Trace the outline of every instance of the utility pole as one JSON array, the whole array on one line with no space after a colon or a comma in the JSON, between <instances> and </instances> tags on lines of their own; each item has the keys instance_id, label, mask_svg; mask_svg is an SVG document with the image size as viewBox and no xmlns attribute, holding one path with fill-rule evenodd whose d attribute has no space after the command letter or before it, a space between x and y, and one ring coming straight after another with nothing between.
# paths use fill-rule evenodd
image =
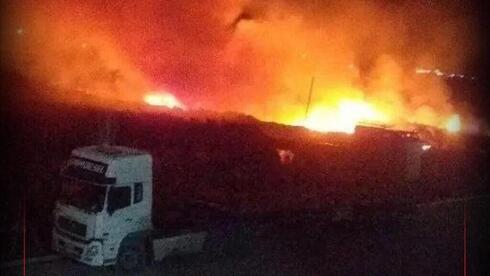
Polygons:
<instances>
[{"instance_id":1,"label":"utility pole","mask_svg":"<svg viewBox=\"0 0 490 276\"><path fill-rule=\"evenodd\" d=\"M314 76L312 76L310 84L308 99L306 107L305 116L305 120L307 120L308 116L309 108L311 101L312 94L313 90L314 80Z\"/></svg>"},{"instance_id":2,"label":"utility pole","mask_svg":"<svg viewBox=\"0 0 490 276\"><path fill-rule=\"evenodd\" d=\"M105 108L102 112L100 119L99 127L98 143L104 145L112 145L115 141L116 134L118 130L118 123L117 112L115 112L110 108Z\"/></svg>"},{"instance_id":3,"label":"utility pole","mask_svg":"<svg viewBox=\"0 0 490 276\"><path fill-rule=\"evenodd\" d=\"M112 136L113 134L113 118L110 110L106 111L106 116L104 124L104 136L102 139L102 143L105 145L110 145L113 141L112 142L113 138Z\"/></svg>"}]
</instances>

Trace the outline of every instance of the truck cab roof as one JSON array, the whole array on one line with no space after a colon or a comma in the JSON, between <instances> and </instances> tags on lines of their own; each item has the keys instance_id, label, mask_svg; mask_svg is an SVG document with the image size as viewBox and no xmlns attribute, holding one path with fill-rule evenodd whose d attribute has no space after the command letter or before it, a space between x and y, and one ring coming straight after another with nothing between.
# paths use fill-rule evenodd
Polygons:
<instances>
[{"instance_id":1,"label":"truck cab roof","mask_svg":"<svg viewBox=\"0 0 490 276\"><path fill-rule=\"evenodd\" d=\"M97 145L78 148L72 151L71 156L62 172L63 175L70 177L92 182L99 184L126 184L136 182L147 182L152 176L152 156L147 152L122 146Z\"/></svg>"},{"instance_id":2,"label":"truck cab roof","mask_svg":"<svg viewBox=\"0 0 490 276\"><path fill-rule=\"evenodd\" d=\"M93 145L89 146L77 148L72 151L72 155L76 155L83 156L87 158L96 160L101 161L111 161L115 159L120 159L137 156L137 155L141 155L150 154L146 152L141 150L140 150L123 146L107 145Z\"/></svg>"}]
</instances>

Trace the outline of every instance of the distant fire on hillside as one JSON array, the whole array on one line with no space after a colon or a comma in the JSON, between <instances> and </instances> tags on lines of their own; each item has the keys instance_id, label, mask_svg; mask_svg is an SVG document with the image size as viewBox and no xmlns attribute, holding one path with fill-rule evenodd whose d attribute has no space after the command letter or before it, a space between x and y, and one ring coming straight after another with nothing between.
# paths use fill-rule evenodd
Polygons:
<instances>
[{"instance_id":1,"label":"distant fire on hillside","mask_svg":"<svg viewBox=\"0 0 490 276\"><path fill-rule=\"evenodd\" d=\"M8 7L8 16L2 38L8 42L2 48L12 67L29 77L57 88L61 97L70 98L68 91L85 91L108 107L112 106L111 98L130 103L189 110L202 109L225 112L230 111L251 115L261 120L306 127L315 131L353 133L357 124L380 124L406 130L417 124L443 129L452 134L479 129L470 107L459 103L451 96L460 91L452 91L441 76L451 79L464 75L455 73L467 63L475 59L477 40L472 19L463 15L462 8L456 4L429 4L409 1L404 6L362 1L335 2L305 1L300 5L290 0L256 1L251 0L219 1L147 1L134 5L127 3L100 3L96 1L41 1L22 0ZM167 87L166 91L159 91L158 87Z\"/></svg>"},{"instance_id":2,"label":"distant fire on hillside","mask_svg":"<svg viewBox=\"0 0 490 276\"><path fill-rule=\"evenodd\" d=\"M164 91L160 92L150 92L144 96L144 102L149 105L157 106L161 106L169 108L178 108L185 109L185 106L173 95L168 92Z\"/></svg>"}]
</instances>

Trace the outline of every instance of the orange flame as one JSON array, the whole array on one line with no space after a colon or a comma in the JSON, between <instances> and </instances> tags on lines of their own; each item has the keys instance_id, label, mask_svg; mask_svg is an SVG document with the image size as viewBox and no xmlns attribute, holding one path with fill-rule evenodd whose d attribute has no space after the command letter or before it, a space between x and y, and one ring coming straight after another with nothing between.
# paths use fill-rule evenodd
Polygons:
<instances>
[{"instance_id":1,"label":"orange flame","mask_svg":"<svg viewBox=\"0 0 490 276\"><path fill-rule=\"evenodd\" d=\"M144 97L143 101L149 105L156 106L164 106L170 108L178 108L185 109L185 106L173 95L167 92L150 92L150 93L144 96Z\"/></svg>"},{"instance_id":2,"label":"orange flame","mask_svg":"<svg viewBox=\"0 0 490 276\"><path fill-rule=\"evenodd\" d=\"M307 128L323 132L343 132L353 134L356 126L357 125L362 122L377 123L384 123L388 121L388 119L385 114L372 105L367 102L359 100L340 99L335 107L323 106L315 106L307 117L306 119L297 121L294 125L301 125Z\"/></svg>"},{"instance_id":3,"label":"orange flame","mask_svg":"<svg viewBox=\"0 0 490 276\"><path fill-rule=\"evenodd\" d=\"M448 18L455 8L434 9L431 5L410 4L388 9L383 4L340 1L327 4L322 1L307 1L304 9L285 1L274 1L273 5L260 4L256 1L217 1L217 5L197 5L192 0L183 5L164 4L160 1L148 1L139 6L77 2L73 4L69 1L55 8L48 2L17 1L23 4L9 7L7 26L1 40L8 42L5 48L8 64L27 77L56 88L60 97L69 98L80 91L102 97L101 103L109 107L114 103L108 99L175 108L187 108L174 95L165 91L148 91L156 86L170 85L184 91L189 105L217 111L234 111L251 115L261 120L300 126L319 131L353 133L356 125L362 123L380 123L408 129L412 124L432 126L454 133L478 131L477 120L471 116L471 110L453 101L447 78L468 78L454 72L472 58L478 40L470 17ZM309 81L314 76L316 83L308 114L305 109ZM166 10L168 15L163 18L154 10ZM173 43L153 43L167 37ZM408 32L405 26L412 26L418 32ZM203 43L192 43L192 36ZM372 14L378 15L376 20L372 21ZM126 20L130 14L135 20ZM455 45L454 37L460 38ZM78 102L77 94L72 99Z\"/></svg>"}]
</instances>

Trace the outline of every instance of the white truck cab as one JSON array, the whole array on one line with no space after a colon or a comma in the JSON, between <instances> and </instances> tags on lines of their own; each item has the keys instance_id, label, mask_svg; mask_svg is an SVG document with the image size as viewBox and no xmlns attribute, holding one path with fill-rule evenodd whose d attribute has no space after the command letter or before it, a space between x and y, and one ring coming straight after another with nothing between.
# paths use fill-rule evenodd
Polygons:
<instances>
[{"instance_id":1,"label":"white truck cab","mask_svg":"<svg viewBox=\"0 0 490 276\"><path fill-rule=\"evenodd\" d=\"M172 253L188 253L201 250L206 236L206 232L177 234L171 237L155 234L152 223L152 156L147 152L120 146L112 146L102 145L78 148L72 151L71 156L61 171L62 185L62 190L54 211L55 221L53 231L52 247L55 251L89 265L94 266L101 266L119 264L129 269L139 266L149 260L159 260Z\"/></svg>"}]
</instances>

